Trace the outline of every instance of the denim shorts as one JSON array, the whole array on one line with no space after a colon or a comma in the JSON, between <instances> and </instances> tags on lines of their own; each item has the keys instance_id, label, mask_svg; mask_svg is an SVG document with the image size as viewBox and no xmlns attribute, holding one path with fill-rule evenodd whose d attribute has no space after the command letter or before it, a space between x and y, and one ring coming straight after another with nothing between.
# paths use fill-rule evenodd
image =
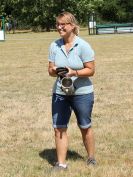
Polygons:
<instances>
[{"instance_id":1,"label":"denim shorts","mask_svg":"<svg viewBox=\"0 0 133 177\"><path fill-rule=\"evenodd\" d=\"M72 110L74 111L77 121L78 126L81 128L85 129L91 127L91 118L92 110L94 102L94 94L92 93L81 95L73 95L69 96L65 95L61 95L53 93L52 102L52 111L53 127L56 128L67 128L71 116Z\"/></svg>"}]
</instances>

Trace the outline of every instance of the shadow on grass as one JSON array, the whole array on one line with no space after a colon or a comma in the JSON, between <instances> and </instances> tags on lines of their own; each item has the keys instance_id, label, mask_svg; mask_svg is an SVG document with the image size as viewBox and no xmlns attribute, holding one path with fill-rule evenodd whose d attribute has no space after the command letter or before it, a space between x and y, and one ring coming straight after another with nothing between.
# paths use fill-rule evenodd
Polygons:
<instances>
[{"instance_id":1,"label":"shadow on grass","mask_svg":"<svg viewBox=\"0 0 133 177\"><path fill-rule=\"evenodd\" d=\"M55 161L56 162L57 161L56 156L56 150L54 149L44 149L43 151L39 153L39 156L44 159L46 159L49 163L49 164L53 165ZM85 159L83 157L76 152L74 151L68 150L67 155L67 159L71 159L75 160L80 159Z\"/></svg>"}]
</instances>

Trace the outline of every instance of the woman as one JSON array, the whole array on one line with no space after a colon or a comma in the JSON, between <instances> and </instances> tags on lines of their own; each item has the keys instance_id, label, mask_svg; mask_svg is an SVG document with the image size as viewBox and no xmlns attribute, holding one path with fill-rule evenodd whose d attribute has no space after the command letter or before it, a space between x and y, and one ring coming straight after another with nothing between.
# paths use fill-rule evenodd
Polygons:
<instances>
[{"instance_id":1,"label":"woman","mask_svg":"<svg viewBox=\"0 0 133 177\"><path fill-rule=\"evenodd\" d=\"M66 158L68 146L67 129L72 110L73 110L76 116L77 122L81 132L83 140L88 156L87 164L90 165L90 164L95 165L96 163L94 156L94 139L93 132L91 126L91 114L93 106L94 100L93 90L93 86L89 78L89 77L94 75L95 70L94 57L94 53L89 44L85 41L79 37L78 38L79 27L75 18L71 13L67 12L62 12L56 19L56 27L61 37L61 38L51 43L49 51L49 64L48 71L50 76L57 77L56 81L53 88L52 105L52 111L53 125L55 133L55 142L56 146L57 158L58 162L55 164L54 168L59 169L67 169ZM62 89L62 80L60 80L64 77L68 77L72 79L74 91L70 95ZM60 67L64 67L65 74L62 77L62 73L58 72L58 67L60 70Z\"/></svg>"}]
</instances>

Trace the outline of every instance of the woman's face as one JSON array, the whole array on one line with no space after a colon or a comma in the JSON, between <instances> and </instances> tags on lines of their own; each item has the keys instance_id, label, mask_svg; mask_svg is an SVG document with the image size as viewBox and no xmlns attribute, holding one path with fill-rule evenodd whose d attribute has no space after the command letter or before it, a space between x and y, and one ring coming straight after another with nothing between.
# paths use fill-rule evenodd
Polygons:
<instances>
[{"instance_id":1,"label":"woman's face","mask_svg":"<svg viewBox=\"0 0 133 177\"><path fill-rule=\"evenodd\" d=\"M74 25L73 25L70 23L66 23L64 19L63 21L63 17L62 19L58 20L56 24L57 31L58 31L61 37L66 37L70 35L72 32L73 34Z\"/></svg>"}]
</instances>

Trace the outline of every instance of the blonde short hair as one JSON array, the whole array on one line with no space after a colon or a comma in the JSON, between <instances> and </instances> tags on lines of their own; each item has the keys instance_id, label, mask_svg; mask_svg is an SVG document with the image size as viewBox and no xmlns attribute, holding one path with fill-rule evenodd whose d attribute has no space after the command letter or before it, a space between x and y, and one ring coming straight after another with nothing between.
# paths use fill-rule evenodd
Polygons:
<instances>
[{"instance_id":1,"label":"blonde short hair","mask_svg":"<svg viewBox=\"0 0 133 177\"><path fill-rule=\"evenodd\" d=\"M56 19L56 23L58 23L59 20L63 18L65 23L69 23L75 26L73 32L74 34L78 36L79 32L79 26L77 21L73 14L72 14L69 12L63 12L59 14Z\"/></svg>"}]
</instances>

